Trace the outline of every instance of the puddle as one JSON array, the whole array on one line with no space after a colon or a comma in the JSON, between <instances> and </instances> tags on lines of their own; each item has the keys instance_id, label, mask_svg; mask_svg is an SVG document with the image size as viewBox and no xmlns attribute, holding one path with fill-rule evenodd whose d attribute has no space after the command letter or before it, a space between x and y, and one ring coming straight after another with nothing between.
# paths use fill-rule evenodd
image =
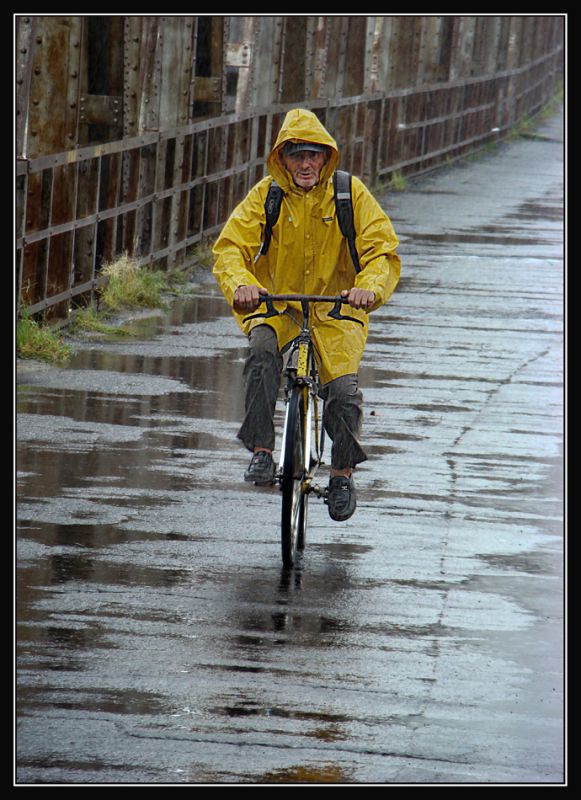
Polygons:
<instances>
[{"instance_id":1,"label":"puddle","mask_svg":"<svg viewBox=\"0 0 581 800\"><path fill-rule=\"evenodd\" d=\"M318 784L333 783L337 784L348 783L352 780L352 773L349 771L334 765L330 764L328 765L316 765L296 766L284 769L276 770L265 773L254 780L258 783L301 783Z\"/></svg>"},{"instance_id":2,"label":"puddle","mask_svg":"<svg viewBox=\"0 0 581 800\"><path fill-rule=\"evenodd\" d=\"M98 713L132 715L159 713L164 709L160 698L144 692L126 690L102 689L51 689L48 693L44 687L27 687L20 692L20 702L31 708L37 709L42 708L62 709Z\"/></svg>"},{"instance_id":3,"label":"puddle","mask_svg":"<svg viewBox=\"0 0 581 800\"><path fill-rule=\"evenodd\" d=\"M534 245L541 245L551 243L552 239L537 237L520 237L508 235L505 228L499 228L493 233L484 231L467 233L455 232L436 233L407 231L406 235L415 243L422 242L448 244L495 244L503 247L514 246L523 246L530 247Z\"/></svg>"}]
</instances>

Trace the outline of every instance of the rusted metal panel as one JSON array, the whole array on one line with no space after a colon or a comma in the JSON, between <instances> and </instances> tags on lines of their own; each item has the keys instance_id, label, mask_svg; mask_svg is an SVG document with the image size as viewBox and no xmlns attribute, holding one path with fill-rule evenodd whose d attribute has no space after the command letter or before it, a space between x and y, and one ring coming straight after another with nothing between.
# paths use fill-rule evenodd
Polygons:
<instances>
[{"instance_id":1,"label":"rusted metal panel","mask_svg":"<svg viewBox=\"0 0 581 800\"><path fill-rule=\"evenodd\" d=\"M77 143L82 145L97 142L114 141L120 139L124 133L124 105L123 101L124 87L123 59L124 55L124 28L123 17L90 16L82 19L82 30L79 87L79 114L77 136Z\"/></svg>"},{"instance_id":2,"label":"rusted metal panel","mask_svg":"<svg viewBox=\"0 0 581 800\"><path fill-rule=\"evenodd\" d=\"M366 95L374 92L376 88L371 89L372 79L377 85L377 56L378 38L376 32L376 16L366 18L366 30L365 53L364 71L362 91Z\"/></svg>"},{"instance_id":3,"label":"rusted metal panel","mask_svg":"<svg viewBox=\"0 0 581 800\"><path fill-rule=\"evenodd\" d=\"M252 75L252 90L249 102L254 108L261 109L268 108L278 101L278 92L281 64L282 35L283 23L282 17L265 17L261 16L254 19L253 45L250 52Z\"/></svg>"},{"instance_id":4,"label":"rusted metal panel","mask_svg":"<svg viewBox=\"0 0 581 800\"><path fill-rule=\"evenodd\" d=\"M222 92L222 81L221 77L197 77L196 82L195 103L202 103L217 104L221 102Z\"/></svg>"},{"instance_id":5,"label":"rusted metal panel","mask_svg":"<svg viewBox=\"0 0 581 800\"><path fill-rule=\"evenodd\" d=\"M194 38L194 20L190 17L162 17L159 41L161 65L160 70L160 108L159 125L162 130L183 126L190 117L190 89L192 73ZM181 256L175 249L177 242L184 238L185 218L187 211L187 200L181 191L154 203L153 249L166 247L170 249L168 264L174 267ZM165 159L164 180L163 189L179 186L183 181L185 137L179 134L166 139L161 135L158 155Z\"/></svg>"},{"instance_id":6,"label":"rusted metal panel","mask_svg":"<svg viewBox=\"0 0 581 800\"><path fill-rule=\"evenodd\" d=\"M274 45L272 51L272 104L280 102L282 87L283 52L284 40L284 31L285 29L283 17L276 17L274 23L275 27L273 41Z\"/></svg>"},{"instance_id":7,"label":"rusted metal panel","mask_svg":"<svg viewBox=\"0 0 581 800\"><path fill-rule=\"evenodd\" d=\"M367 59L368 59L364 89L365 93L374 93L381 90L380 63L380 54L383 42L383 29L384 17L374 17L369 19L368 28L368 46Z\"/></svg>"},{"instance_id":8,"label":"rusted metal panel","mask_svg":"<svg viewBox=\"0 0 581 800\"><path fill-rule=\"evenodd\" d=\"M307 18L301 16L285 17L284 24L284 36L282 52L283 63L280 93L280 103L295 103L305 99L306 72L305 53L305 47L307 27Z\"/></svg>"},{"instance_id":9,"label":"rusted metal panel","mask_svg":"<svg viewBox=\"0 0 581 800\"><path fill-rule=\"evenodd\" d=\"M420 21L420 40L417 71L417 85L420 86L437 82L440 77L440 65L441 39L443 27L443 20L441 16L432 16L428 17L422 17Z\"/></svg>"},{"instance_id":10,"label":"rusted metal panel","mask_svg":"<svg viewBox=\"0 0 581 800\"><path fill-rule=\"evenodd\" d=\"M252 101L254 87L255 65L255 58L253 58L253 44L255 33L255 23L256 21L254 17L247 17L244 21L244 27L242 33L243 39L240 44L235 112L241 113L248 109L249 105Z\"/></svg>"},{"instance_id":11,"label":"rusted metal panel","mask_svg":"<svg viewBox=\"0 0 581 800\"><path fill-rule=\"evenodd\" d=\"M352 149L352 153L350 171L359 176L363 176L364 169L365 123L367 105L366 101L353 105L353 121L354 135L351 143Z\"/></svg>"},{"instance_id":12,"label":"rusted metal panel","mask_svg":"<svg viewBox=\"0 0 581 800\"><path fill-rule=\"evenodd\" d=\"M139 77L138 104L138 129L136 133L159 129L160 78L161 68L161 58L159 40L160 19L156 17L145 17L142 22L141 41L138 45L138 53L132 47L132 58L127 68L138 73Z\"/></svg>"},{"instance_id":13,"label":"rusted metal panel","mask_svg":"<svg viewBox=\"0 0 581 800\"><path fill-rule=\"evenodd\" d=\"M44 152L48 153L73 147L77 140L77 126L80 54L83 21L78 17L54 17L36 19L34 37L28 41L31 47L27 121L22 133L22 150L30 157ZM57 295L69 287L71 280L72 256L72 233L55 234L50 240L24 248L21 263L21 281L25 295L32 303L41 301L49 295ZM65 165L51 170L45 170L35 178L29 175L27 185L25 235L34 230L62 225L74 220L76 201L76 170Z\"/></svg>"},{"instance_id":14,"label":"rusted metal panel","mask_svg":"<svg viewBox=\"0 0 581 800\"><path fill-rule=\"evenodd\" d=\"M252 48L252 41L250 40L233 43L230 42L226 44L225 59L225 65L228 66L238 68L249 68L251 64Z\"/></svg>"},{"instance_id":15,"label":"rusted metal panel","mask_svg":"<svg viewBox=\"0 0 581 800\"><path fill-rule=\"evenodd\" d=\"M192 28L194 38L191 87L192 117L204 117L221 113L225 87L224 58L224 47L225 29L229 23L221 17L198 17ZM208 79L214 79L213 83L208 83Z\"/></svg>"},{"instance_id":16,"label":"rusted metal panel","mask_svg":"<svg viewBox=\"0 0 581 800\"><path fill-rule=\"evenodd\" d=\"M39 17L36 21L36 28L31 54L29 100L25 140L23 150L29 158L46 153L63 151L75 145L77 140L78 88L82 23L82 17Z\"/></svg>"},{"instance_id":17,"label":"rusted metal panel","mask_svg":"<svg viewBox=\"0 0 581 800\"><path fill-rule=\"evenodd\" d=\"M318 18L314 16L306 16L306 23L305 38L303 46L303 58L305 65L304 90L304 99L311 99L313 96L313 84L315 68L316 39Z\"/></svg>"},{"instance_id":18,"label":"rusted metal panel","mask_svg":"<svg viewBox=\"0 0 581 800\"><path fill-rule=\"evenodd\" d=\"M79 226L75 232L73 261L74 265L73 278L73 284L78 285L86 283L95 277L96 239L94 225ZM97 211L100 164L99 159L92 159L78 163L78 189L76 219L82 220L95 215Z\"/></svg>"},{"instance_id":19,"label":"rusted metal panel","mask_svg":"<svg viewBox=\"0 0 581 800\"><path fill-rule=\"evenodd\" d=\"M255 116L249 120L248 139L248 168L245 179L244 194L248 192L258 179L257 169L256 168L259 161L263 161L263 156L258 157L258 150L260 134L261 120L260 116Z\"/></svg>"},{"instance_id":20,"label":"rusted metal panel","mask_svg":"<svg viewBox=\"0 0 581 800\"><path fill-rule=\"evenodd\" d=\"M472 61L474 45L476 21L475 17L462 16L457 19L455 28L456 42L454 49L455 56L452 62L450 76L451 80L460 80L470 77L472 73L473 59Z\"/></svg>"},{"instance_id":21,"label":"rusted metal panel","mask_svg":"<svg viewBox=\"0 0 581 800\"><path fill-rule=\"evenodd\" d=\"M327 57L327 36L329 28L327 18L322 16L313 18L311 31L312 39L311 68L309 74L308 96L314 99L321 97L325 81Z\"/></svg>"},{"instance_id":22,"label":"rusted metal panel","mask_svg":"<svg viewBox=\"0 0 581 800\"><path fill-rule=\"evenodd\" d=\"M360 175L363 180L368 186L372 186L376 179L381 150L380 142L382 141L383 132L382 127L382 100L375 100L363 105L364 113L364 131L363 135L364 147L364 161Z\"/></svg>"},{"instance_id":23,"label":"rusted metal panel","mask_svg":"<svg viewBox=\"0 0 581 800\"><path fill-rule=\"evenodd\" d=\"M186 192L177 190L172 196L170 231L170 245L174 248L170 261L174 267L183 262L184 251L179 249L179 244L185 237L185 220L187 213L188 196ZM184 174L188 167L183 163L187 160L186 149L189 140L186 136L181 135L176 138L172 187L178 187L185 183Z\"/></svg>"},{"instance_id":24,"label":"rusted metal panel","mask_svg":"<svg viewBox=\"0 0 581 800\"><path fill-rule=\"evenodd\" d=\"M159 95L160 99L159 126L161 130L176 126L184 125L189 120L189 88L191 83L192 55L194 40L193 17L160 17L160 27L158 40L159 52Z\"/></svg>"},{"instance_id":25,"label":"rusted metal panel","mask_svg":"<svg viewBox=\"0 0 581 800\"><path fill-rule=\"evenodd\" d=\"M32 81L33 63L33 55L36 37L36 17L25 16L17 18L15 71L16 89L16 152L19 157L27 158L28 152L27 142L31 99L30 94Z\"/></svg>"},{"instance_id":26,"label":"rusted metal panel","mask_svg":"<svg viewBox=\"0 0 581 800\"><path fill-rule=\"evenodd\" d=\"M494 71L494 64L497 47L499 27L499 18L490 16L477 17L475 24L471 74L474 75L483 75L488 74Z\"/></svg>"},{"instance_id":27,"label":"rusted metal panel","mask_svg":"<svg viewBox=\"0 0 581 800\"><path fill-rule=\"evenodd\" d=\"M364 89L367 39L367 17L362 16L347 17L347 33L345 42L346 46L345 73L343 84L343 96L354 96L362 94Z\"/></svg>"},{"instance_id":28,"label":"rusted metal panel","mask_svg":"<svg viewBox=\"0 0 581 800\"><path fill-rule=\"evenodd\" d=\"M125 137L131 137L139 134L140 76L141 50L142 44L142 17L126 16L124 20L124 52L123 69L124 73L123 90L123 133Z\"/></svg>"},{"instance_id":29,"label":"rusted metal panel","mask_svg":"<svg viewBox=\"0 0 581 800\"><path fill-rule=\"evenodd\" d=\"M80 97L80 110L79 123L87 125L103 125L115 127L119 127L122 118L123 108L123 98L109 95L91 95L85 94Z\"/></svg>"},{"instance_id":30,"label":"rusted metal panel","mask_svg":"<svg viewBox=\"0 0 581 800\"><path fill-rule=\"evenodd\" d=\"M338 58L335 76L335 91L330 94L340 99L345 93L345 75L348 53L349 17L340 17L336 20L340 26L335 40L338 44L337 54Z\"/></svg>"},{"instance_id":31,"label":"rusted metal panel","mask_svg":"<svg viewBox=\"0 0 581 800\"><path fill-rule=\"evenodd\" d=\"M393 20L390 39L390 56L392 60L393 69L391 77L392 88L399 89L416 85L420 58L422 19L414 15L398 17Z\"/></svg>"}]
</instances>

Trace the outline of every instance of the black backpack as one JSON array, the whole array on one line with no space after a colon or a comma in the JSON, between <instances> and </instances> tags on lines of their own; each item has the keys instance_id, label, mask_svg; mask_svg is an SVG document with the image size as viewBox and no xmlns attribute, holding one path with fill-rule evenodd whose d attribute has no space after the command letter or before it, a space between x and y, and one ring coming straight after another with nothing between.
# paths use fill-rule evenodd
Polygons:
<instances>
[{"instance_id":1,"label":"black backpack","mask_svg":"<svg viewBox=\"0 0 581 800\"><path fill-rule=\"evenodd\" d=\"M355 243L355 230L351 186L351 174L342 170L336 170L333 176L334 194L337 217L341 233L347 240L355 271L359 273L361 269ZM255 259L255 263L261 255L265 255L269 248L273 228L279 218L282 201L284 193L280 186L273 179L264 204L266 219L264 238L260 249Z\"/></svg>"}]
</instances>

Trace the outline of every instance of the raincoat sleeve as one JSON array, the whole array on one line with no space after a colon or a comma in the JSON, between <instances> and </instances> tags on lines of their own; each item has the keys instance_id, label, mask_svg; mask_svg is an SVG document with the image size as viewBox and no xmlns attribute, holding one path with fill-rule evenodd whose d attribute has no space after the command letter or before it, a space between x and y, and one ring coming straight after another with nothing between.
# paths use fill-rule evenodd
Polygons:
<instances>
[{"instance_id":1,"label":"raincoat sleeve","mask_svg":"<svg viewBox=\"0 0 581 800\"><path fill-rule=\"evenodd\" d=\"M354 220L357 233L356 243L361 269L355 280L355 287L375 292L375 300L371 312L387 302L397 285L400 275L400 259L395 251L399 242L389 218L379 204L360 180L353 177Z\"/></svg>"},{"instance_id":2,"label":"raincoat sleeve","mask_svg":"<svg viewBox=\"0 0 581 800\"><path fill-rule=\"evenodd\" d=\"M264 203L270 182L270 178L257 183L246 197L234 210L225 225L212 250L215 260L213 272L228 303L232 305L235 290L242 285L262 285L255 274L254 259L260 249L265 221Z\"/></svg>"}]
</instances>

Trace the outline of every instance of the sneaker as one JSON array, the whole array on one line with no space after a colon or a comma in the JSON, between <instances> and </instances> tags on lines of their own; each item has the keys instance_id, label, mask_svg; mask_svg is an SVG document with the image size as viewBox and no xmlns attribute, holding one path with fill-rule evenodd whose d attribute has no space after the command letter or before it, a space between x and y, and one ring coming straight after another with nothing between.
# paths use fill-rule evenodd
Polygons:
<instances>
[{"instance_id":1,"label":"sneaker","mask_svg":"<svg viewBox=\"0 0 581 800\"><path fill-rule=\"evenodd\" d=\"M259 451L253 455L248 468L244 474L245 481L254 483L260 485L274 483L275 467L271 453L264 451Z\"/></svg>"},{"instance_id":2,"label":"sneaker","mask_svg":"<svg viewBox=\"0 0 581 800\"><path fill-rule=\"evenodd\" d=\"M326 501L331 518L336 521L344 521L350 518L353 514L356 508L356 495L354 482L351 477L341 476L330 477Z\"/></svg>"}]
</instances>

